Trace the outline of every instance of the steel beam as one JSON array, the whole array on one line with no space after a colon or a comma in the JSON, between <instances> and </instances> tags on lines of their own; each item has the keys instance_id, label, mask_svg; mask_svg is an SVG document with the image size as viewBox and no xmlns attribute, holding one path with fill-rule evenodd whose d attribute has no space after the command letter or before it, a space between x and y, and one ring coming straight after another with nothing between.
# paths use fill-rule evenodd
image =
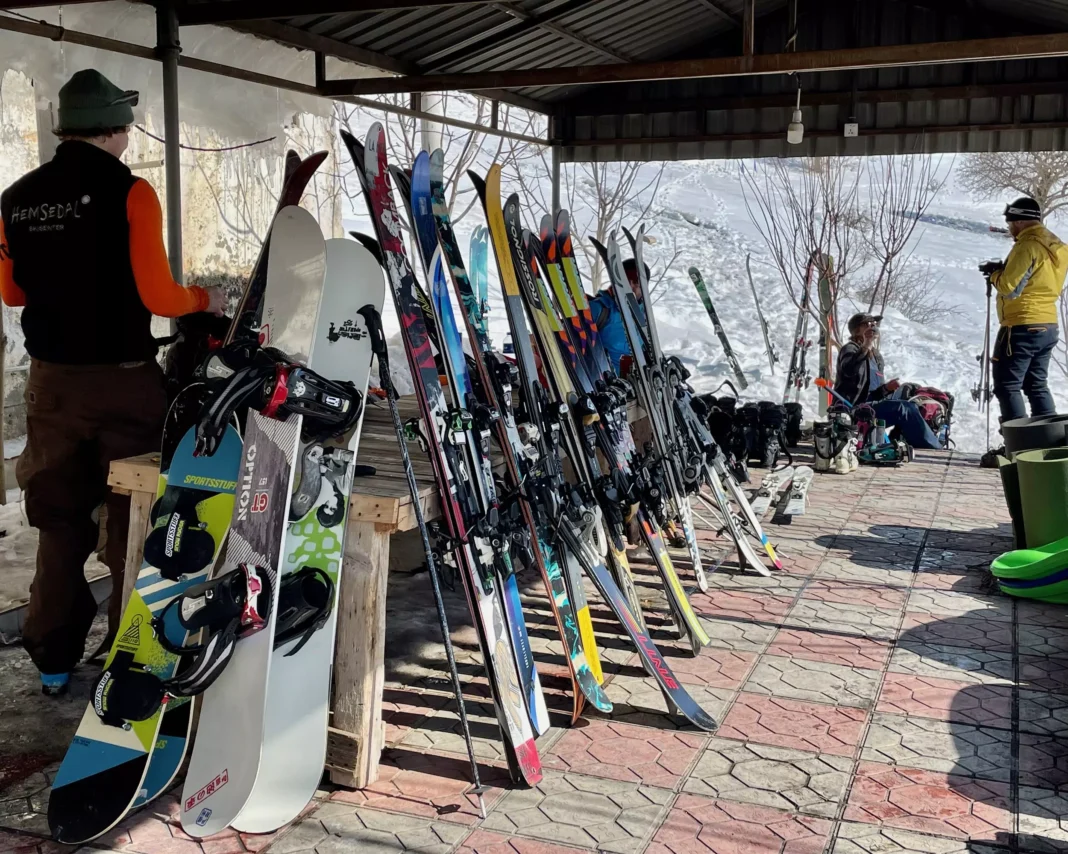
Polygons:
<instances>
[{"instance_id":1,"label":"steel beam","mask_svg":"<svg viewBox=\"0 0 1068 854\"><path fill-rule=\"evenodd\" d=\"M823 72L1068 56L1068 32L1011 37L743 56L720 57L653 62L451 74L447 73L387 78L382 77L331 81L326 91L332 94L370 95L418 91L477 90L492 88L558 87L605 83L769 75L799 72Z\"/></svg>"},{"instance_id":2,"label":"steel beam","mask_svg":"<svg viewBox=\"0 0 1068 854\"><path fill-rule=\"evenodd\" d=\"M182 230L182 204L178 72L180 52L178 20L171 3L162 3L156 7L157 35L157 47L162 69L164 148L168 258L173 278L178 284L184 281Z\"/></svg>"},{"instance_id":3,"label":"steel beam","mask_svg":"<svg viewBox=\"0 0 1068 854\"><path fill-rule=\"evenodd\" d=\"M742 40L742 52L743 56L751 56L754 54L755 42L755 21L756 17L755 0L744 0L743 15Z\"/></svg>"},{"instance_id":4,"label":"steel beam","mask_svg":"<svg viewBox=\"0 0 1068 854\"><path fill-rule=\"evenodd\" d=\"M785 134L780 130L775 131L655 137L567 139L560 143L562 148L591 148L609 146L622 146L670 144L681 144L778 140L785 143ZM860 138L886 136L928 136L954 133L1001 132L1025 132L1068 129L1068 120L1038 122L916 126L902 126L882 128L860 128ZM816 138L844 139L840 129L810 129L806 127L804 136L805 140Z\"/></svg>"},{"instance_id":5,"label":"steel beam","mask_svg":"<svg viewBox=\"0 0 1068 854\"><path fill-rule=\"evenodd\" d=\"M477 6L491 4L498 0L397 0L393 2L386 0L229 0L224 2L183 3L178 9L180 22L184 26L190 25L219 24L268 19L341 14L383 12L406 8L438 8L452 6Z\"/></svg>"},{"instance_id":6,"label":"steel beam","mask_svg":"<svg viewBox=\"0 0 1068 854\"><path fill-rule=\"evenodd\" d=\"M97 35L63 28L45 23L0 16L0 31L8 31L48 39L55 42L74 44L148 60L159 59L157 52L152 48ZM188 56L178 56L178 63L180 67L238 80L324 98L333 97L311 85ZM549 145L549 140L447 117L429 117L444 124L478 132L541 145ZM334 99L390 113L421 119L429 116L421 112L364 98L339 96Z\"/></svg>"},{"instance_id":7,"label":"steel beam","mask_svg":"<svg viewBox=\"0 0 1068 854\"><path fill-rule=\"evenodd\" d=\"M855 96L857 103L899 103L1049 95L1068 96L1068 80L1046 80L1028 82L884 89L823 91L805 90L803 97L804 107L833 106L849 107ZM796 100L796 89L778 94L756 95L715 95L681 98L626 100L585 96L579 101L560 102L556 113L570 117L613 115L649 115L661 113L699 112L775 108L792 108Z\"/></svg>"},{"instance_id":8,"label":"steel beam","mask_svg":"<svg viewBox=\"0 0 1068 854\"><path fill-rule=\"evenodd\" d=\"M726 9L714 0L696 0L697 3L713 12L719 17L725 20L736 27L742 27L742 22L733 13Z\"/></svg>"},{"instance_id":9,"label":"steel beam","mask_svg":"<svg viewBox=\"0 0 1068 854\"><path fill-rule=\"evenodd\" d=\"M549 32L579 46L587 48L599 53L608 58L620 62L629 62L634 61L633 57L618 52L588 37L579 35L571 30L550 21L536 21L536 26L544 31ZM529 21L537 17L509 3L494 3L493 8L520 21Z\"/></svg>"}]
</instances>

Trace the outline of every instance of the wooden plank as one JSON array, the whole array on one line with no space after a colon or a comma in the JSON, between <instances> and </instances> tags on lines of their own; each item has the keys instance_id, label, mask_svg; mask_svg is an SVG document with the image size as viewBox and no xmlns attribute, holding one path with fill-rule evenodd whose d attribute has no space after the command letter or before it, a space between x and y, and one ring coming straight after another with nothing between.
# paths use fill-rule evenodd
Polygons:
<instances>
[{"instance_id":1,"label":"wooden plank","mask_svg":"<svg viewBox=\"0 0 1068 854\"><path fill-rule=\"evenodd\" d=\"M327 766L333 783L353 788L364 788L377 779L379 759L383 745L382 704L384 677L385 612L391 526L359 522L350 524L346 536L344 562L339 590L337 640L334 673L332 726L328 741Z\"/></svg>"},{"instance_id":2,"label":"wooden plank","mask_svg":"<svg viewBox=\"0 0 1068 854\"><path fill-rule=\"evenodd\" d=\"M108 482L110 486L120 491L135 494L141 492L148 492L154 494L157 490L159 473L160 455L158 451L134 457L113 461L110 467Z\"/></svg>"},{"instance_id":3,"label":"wooden plank","mask_svg":"<svg viewBox=\"0 0 1068 854\"><path fill-rule=\"evenodd\" d=\"M127 547L124 568L124 576L122 592L122 610L124 610L136 583L143 561L143 550L150 524L150 511L155 498L155 489L150 492L142 491L131 492L129 527L127 537Z\"/></svg>"}]
</instances>

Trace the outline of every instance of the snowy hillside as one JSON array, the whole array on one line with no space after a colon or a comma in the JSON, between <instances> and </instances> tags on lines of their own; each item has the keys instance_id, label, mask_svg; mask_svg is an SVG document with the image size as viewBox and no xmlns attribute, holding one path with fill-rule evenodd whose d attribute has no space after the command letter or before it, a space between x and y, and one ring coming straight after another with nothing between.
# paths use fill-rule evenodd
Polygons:
<instances>
[{"instance_id":1,"label":"snowy hillside","mask_svg":"<svg viewBox=\"0 0 1068 854\"><path fill-rule=\"evenodd\" d=\"M798 315L768 257L767 249L747 213L736 164L719 162L668 163L653 205L644 221L648 235L656 241L645 253L655 280L677 244L679 254L655 295L655 309L665 349L678 354L692 370L697 390L710 391L733 376L723 356L722 348L685 270L692 265L702 270L725 329L750 383L742 398L781 400ZM960 450L986 450L985 416L980 416L970 393L980 374L976 357L982 346L985 307L984 280L975 267L980 261L1004 256L1012 244L1005 235L982 232L983 224L1000 225L1004 201L978 205L955 187L952 174L947 174L948 181L917 231L916 261L929 264L944 301L959 308L951 317L926 325L910 321L891 309L882 325L882 350L887 362L887 376L936 386L953 394L956 400L953 437ZM745 270L746 253L752 253L753 276L780 360L773 375L769 368ZM499 288L491 288L491 331L496 342L502 340L508 329ZM584 235L589 203L588 190L579 181L573 212L574 234ZM477 204L459 222L456 229L466 256L470 232L483 218ZM1068 381L1058 367L1051 365L1051 385L1059 401L1068 401ZM357 205L345 227L371 232L365 209ZM801 395L807 421L816 414L817 390L813 385ZM400 367L405 364L399 345L392 361L401 387L410 386ZM471 198L469 182L463 177L457 209L466 208ZM843 318L862 308L843 298L838 311ZM398 328L387 303L387 332ZM815 346L808 357L813 374L817 369ZM483 173L491 161L480 159L474 168ZM634 225L639 212L636 208L623 222ZM505 183L504 194L521 189ZM996 400L991 421L996 435ZM579 263L590 282L582 255ZM528 216L528 228L538 224ZM491 259L491 279L497 280Z\"/></svg>"}]
</instances>

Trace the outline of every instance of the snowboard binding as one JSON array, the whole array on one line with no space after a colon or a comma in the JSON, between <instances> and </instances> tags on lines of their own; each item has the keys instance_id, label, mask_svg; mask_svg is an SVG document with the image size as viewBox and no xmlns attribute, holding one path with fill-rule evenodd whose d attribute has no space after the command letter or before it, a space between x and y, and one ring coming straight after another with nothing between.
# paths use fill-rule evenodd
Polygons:
<instances>
[{"instance_id":1,"label":"snowboard binding","mask_svg":"<svg viewBox=\"0 0 1068 854\"><path fill-rule=\"evenodd\" d=\"M163 680L134 661L135 650L120 647L112 662L99 677L93 688L93 707L106 725L128 728L129 722L148 720L169 698L190 697L204 692L223 671L231 658L237 641L266 627L271 604L271 589L267 574L263 568L243 564L217 578L187 588L152 619L151 625L160 646L180 659L174 678ZM167 636L168 615L172 615L185 636L205 629L206 638L200 644L182 645L173 643Z\"/></svg>"},{"instance_id":2,"label":"snowboard binding","mask_svg":"<svg viewBox=\"0 0 1068 854\"><path fill-rule=\"evenodd\" d=\"M183 574L194 574L203 570L211 563L215 553L215 540L207 530L207 525L199 520L197 513L197 505L216 493L199 490L183 489L167 491L153 506L150 517L154 527L146 539L144 547L144 557L166 580L177 581Z\"/></svg>"},{"instance_id":3,"label":"snowboard binding","mask_svg":"<svg viewBox=\"0 0 1068 854\"><path fill-rule=\"evenodd\" d=\"M320 568L307 566L285 576L280 587L275 633L274 649L278 649L298 637L296 645L284 655L294 656L308 641L315 632L324 627L334 607L336 588L332 577Z\"/></svg>"},{"instance_id":4,"label":"snowboard binding","mask_svg":"<svg viewBox=\"0 0 1068 854\"><path fill-rule=\"evenodd\" d=\"M240 368L221 383L204 409L197 426L196 454L212 456L218 448L228 423L236 411L249 408L258 410L265 416L284 420L291 414L304 416L302 435L305 441L316 442L344 434L357 423L363 409L363 397L351 382L339 382L327 379L308 368L292 363L279 351L268 348L260 351L253 363Z\"/></svg>"}]
</instances>

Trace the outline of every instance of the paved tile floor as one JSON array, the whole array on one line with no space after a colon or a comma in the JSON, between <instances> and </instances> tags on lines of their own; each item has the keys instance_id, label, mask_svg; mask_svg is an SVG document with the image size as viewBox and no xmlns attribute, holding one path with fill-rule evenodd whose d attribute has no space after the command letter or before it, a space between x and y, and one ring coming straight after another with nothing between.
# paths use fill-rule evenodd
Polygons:
<instances>
[{"instance_id":1,"label":"paved tile floor","mask_svg":"<svg viewBox=\"0 0 1068 854\"><path fill-rule=\"evenodd\" d=\"M480 763L487 817L478 813L423 576L395 572L390 580L385 752L379 781L363 792L323 789L300 821L270 838L227 833L197 844L177 827L173 795L122 825L93 848L144 854L225 854L267 850L273 854L412 851L469 854L560 854L579 851L649 854L939 854L1068 851L1068 626L1063 609L1013 601L991 593L984 579L989 560L1012 545L996 473L979 470L974 458L924 452L908 467L817 477L806 516L767 524L787 567L769 579L727 565L711 578L711 592L690 597L713 642L697 657L690 656L664 619L654 571L638 552L634 561L655 638L694 697L721 723L716 733L701 732L669 714L661 694L594 595L591 601L614 711L610 717L587 712L576 727L565 729L571 707L560 645L540 587L532 578L524 588L535 649L555 726L539 740L545 779L531 790L510 787L474 639L459 593L450 597L450 611ZM0 854L51 854L60 848L44 839L43 815L54 756L6 760L0 755ZM724 550L711 532L700 533L711 554ZM692 587L688 563L679 557L679 571Z\"/></svg>"}]
</instances>

